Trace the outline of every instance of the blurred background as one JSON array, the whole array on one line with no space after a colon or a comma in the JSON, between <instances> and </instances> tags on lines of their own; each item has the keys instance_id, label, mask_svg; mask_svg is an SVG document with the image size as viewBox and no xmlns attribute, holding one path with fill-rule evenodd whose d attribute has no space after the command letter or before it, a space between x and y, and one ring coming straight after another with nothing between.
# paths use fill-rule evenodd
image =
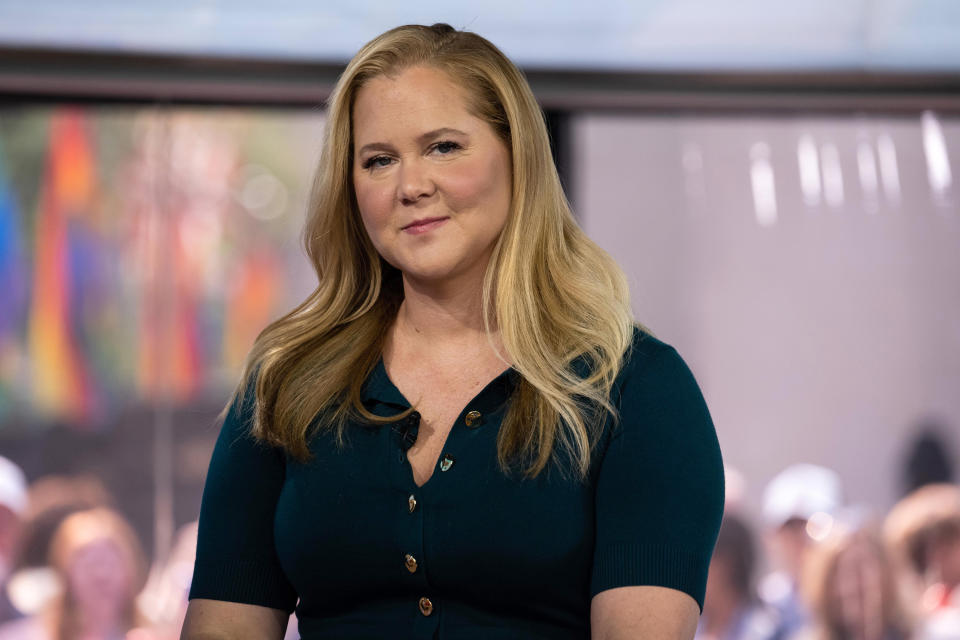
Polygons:
<instances>
[{"instance_id":1,"label":"blurred background","mask_svg":"<svg viewBox=\"0 0 960 640\"><path fill-rule=\"evenodd\" d=\"M445 22L477 32L495 43L525 71L544 109L560 174L582 225L628 272L637 318L684 356L705 392L728 468L727 511L699 634L704 638L960 638L960 507L955 474L960 436L960 152L960 3L949 0L813 0L803 3L692 0L613 2L490 2L460 9L441 2L262 3L173 0L135 3L0 0L0 457L0 623L0 638L46 637L53 604L85 580L73 558L88 553L98 567L110 553L90 541L108 541L117 570L89 590L116 594L119 625L132 638L175 638L192 564L193 529L219 412L238 378L243 357L261 328L306 297L315 278L298 241L324 124L324 101L346 61L370 38L398 24Z\"/></svg>"}]
</instances>

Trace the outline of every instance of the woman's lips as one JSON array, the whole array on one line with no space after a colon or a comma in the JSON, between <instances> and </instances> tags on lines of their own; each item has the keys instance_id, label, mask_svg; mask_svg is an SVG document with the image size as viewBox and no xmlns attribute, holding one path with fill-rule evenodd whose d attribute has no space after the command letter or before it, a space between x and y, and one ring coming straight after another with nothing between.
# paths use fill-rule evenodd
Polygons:
<instances>
[{"instance_id":1,"label":"woman's lips","mask_svg":"<svg viewBox=\"0 0 960 640\"><path fill-rule=\"evenodd\" d=\"M404 231L411 234L420 234L428 232L440 226L446 222L448 218L444 217L442 218L430 218L407 226L402 229Z\"/></svg>"}]
</instances>

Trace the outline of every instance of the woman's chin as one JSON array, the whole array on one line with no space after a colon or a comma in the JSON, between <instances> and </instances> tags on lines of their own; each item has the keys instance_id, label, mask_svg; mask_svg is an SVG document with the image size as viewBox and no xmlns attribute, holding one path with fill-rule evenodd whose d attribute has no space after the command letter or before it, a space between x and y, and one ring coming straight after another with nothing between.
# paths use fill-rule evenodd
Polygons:
<instances>
[{"instance_id":1,"label":"woman's chin","mask_svg":"<svg viewBox=\"0 0 960 640\"><path fill-rule=\"evenodd\" d=\"M438 265L420 265L416 268L402 269L404 281L412 285L419 286L423 286L436 287L461 281L464 275L463 271L455 268L450 265Z\"/></svg>"}]
</instances>

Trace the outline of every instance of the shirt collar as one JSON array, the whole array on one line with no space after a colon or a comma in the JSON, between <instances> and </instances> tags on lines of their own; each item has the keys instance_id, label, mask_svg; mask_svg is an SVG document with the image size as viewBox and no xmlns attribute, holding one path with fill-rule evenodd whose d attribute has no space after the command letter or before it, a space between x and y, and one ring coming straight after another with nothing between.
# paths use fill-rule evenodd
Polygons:
<instances>
[{"instance_id":1,"label":"shirt collar","mask_svg":"<svg viewBox=\"0 0 960 640\"><path fill-rule=\"evenodd\" d=\"M382 357L380 357L364 386L362 396L363 402L372 401L392 405L402 409L408 408L410 404L394 384L388 377ZM505 401L520 380L521 376L514 368L508 368L488 384L484 391L482 404L491 409ZM477 400L482 401L478 396Z\"/></svg>"},{"instance_id":2,"label":"shirt collar","mask_svg":"<svg viewBox=\"0 0 960 640\"><path fill-rule=\"evenodd\" d=\"M399 406L397 407L406 408L410 406L399 390L390 380L386 372L382 356L380 357L365 384L362 397L364 402L369 400Z\"/></svg>"}]
</instances>

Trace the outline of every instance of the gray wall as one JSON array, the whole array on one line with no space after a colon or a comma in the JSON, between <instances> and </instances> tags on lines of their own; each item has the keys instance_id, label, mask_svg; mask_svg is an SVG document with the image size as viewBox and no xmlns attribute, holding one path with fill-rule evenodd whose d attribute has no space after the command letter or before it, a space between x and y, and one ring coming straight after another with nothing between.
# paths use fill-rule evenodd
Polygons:
<instances>
[{"instance_id":1,"label":"gray wall","mask_svg":"<svg viewBox=\"0 0 960 640\"><path fill-rule=\"evenodd\" d=\"M960 421L960 197L955 176L935 167L931 188L928 157L938 156L938 128L945 141L949 165L956 175L960 166L960 120L921 123L921 118L761 118L586 115L574 120L574 187L579 215L588 233L617 259L629 276L637 318L680 351L697 376L713 415L726 461L747 475L746 505L758 508L763 485L786 464L803 461L829 465L842 475L848 500L884 512L900 494L900 462L916 420L929 414L944 418L951 429L954 453ZM836 175L827 145L835 145L843 187L813 198L801 188L797 142L806 134L814 143L822 188ZM900 192L897 199L889 155L881 172L884 135L894 144ZM775 214L763 193L771 181L775 191ZM923 130L930 134L925 152ZM759 185L759 208L753 185Z\"/></svg>"}]
</instances>

